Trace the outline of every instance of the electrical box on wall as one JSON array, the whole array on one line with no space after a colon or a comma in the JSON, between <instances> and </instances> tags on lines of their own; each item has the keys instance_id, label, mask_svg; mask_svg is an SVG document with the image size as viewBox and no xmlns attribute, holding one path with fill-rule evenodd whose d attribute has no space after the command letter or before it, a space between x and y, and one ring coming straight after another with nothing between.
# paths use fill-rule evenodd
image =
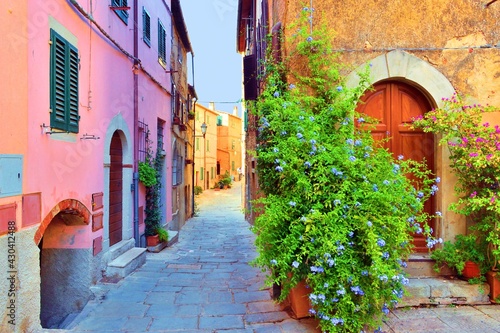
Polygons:
<instances>
[{"instance_id":1,"label":"electrical box on wall","mask_svg":"<svg viewBox=\"0 0 500 333\"><path fill-rule=\"evenodd\" d=\"M22 193L23 161L23 155L16 155L0 154L0 197L5 197L19 195L23 194Z\"/></svg>"}]
</instances>

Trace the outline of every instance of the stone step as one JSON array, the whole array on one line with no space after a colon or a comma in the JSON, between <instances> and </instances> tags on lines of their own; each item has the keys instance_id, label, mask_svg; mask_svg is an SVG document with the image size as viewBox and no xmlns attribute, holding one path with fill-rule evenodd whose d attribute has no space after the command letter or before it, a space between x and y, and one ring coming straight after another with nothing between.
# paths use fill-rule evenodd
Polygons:
<instances>
[{"instance_id":1,"label":"stone step","mask_svg":"<svg viewBox=\"0 0 500 333\"><path fill-rule=\"evenodd\" d=\"M172 230L168 230L168 241L166 242L159 243L159 244L155 246L151 246L147 247L147 252L157 253L161 251L166 247L172 246L174 244L178 241L179 232L177 231Z\"/></svg>"},{"instance_id":2,"label":"stone step","mask_svg":"<svg viewBox=\"0 0 500 333\"><path fill-rule=\"evenodd\" d=\"M135 246L135 240L132 238L127 240L123 240L116 244L110 247L109 251L108 252L109 261L112 261L131 249Z\"/></svg>"},{"instance_id":3,"label":"stone step","mask_svg":"<svg viewBox=\"0 0 500 333\"><path fill-rule=\"evenodd\" d=\"M436 278L410 278L410 282L406 289L409 294L404 296L398 307L414 306L443 305L469 305L490 304L489 294L490 288L487 283L473 284L457 278L442 277Z\"/></svg>"},{"instance_id":4,"label":"stone step","mask_svg":"<svg viewBox=\"0 0 500 333\"><path fill-rule=\"evenodd\" d=\"M146 248L140 248L134 247L124 253L109 263L108 264L106 274L108 276L117 276L122 278L128 275L136 269L144 264L146 260Z\"/></svg>"},{"instance_id":5,"label":"stone step","mask_svg":"<svg viewBox=\"0 0 500 333\"><path fill-rule=\"evenodd\" d=\"M441 268L440 272L436 272L433 267L435 262L433 259L430 259L430 255L427 253L413 253L407 262L407 266L404 270L410 277L415 278L428 278L432 277L437 278L441 276L449 276L456 275L456 272L453 271L446 266Z\"/></svg>"}]
</instances>

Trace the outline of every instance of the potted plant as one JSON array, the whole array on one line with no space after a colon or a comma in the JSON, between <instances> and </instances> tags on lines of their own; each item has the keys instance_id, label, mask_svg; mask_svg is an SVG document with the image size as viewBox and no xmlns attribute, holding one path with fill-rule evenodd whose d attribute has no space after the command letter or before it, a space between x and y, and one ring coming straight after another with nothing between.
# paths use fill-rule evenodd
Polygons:
<instances>
[{"instance_id":1,"label":"potted plant","mask_svg":"<svg viewBox=\"0 0 500 333\"><path fill-rule=\"evenodd\" d=\"M498 269L500 258L500 203L499 199L500 169L500 127L491 125L485 118L498 115L499 108L466 103L462 97L455 95L448 99L443 99L443 106L426 114L425 116L414 120L413 127L437 134L441 136L439 144L448 148L449 152L450 166L457 178L455 191L459 197L458 201L450 206L451 210L467 217L472 222L467 233L474 233L480 242L486 242L484 253L486 264L492 272L487 275L493 276Z\"/></svg>"},{"instance_id":2,"label":"potted plant","mask_svg":"<svg viewBox=\"0 0 500 333\"><path fill-rule=\"evenodd\" d=\"M478 244L478 240L476 236L472 234L468 235L457 235L454 243L448 241L444 242L443 247L435 250L431 254L431 259L435 260L434 270L439 273L444 264L448 265L448 267L455 269L460 276L467 280L473 281L477 281L485 271L483 263L486 261L484 245Z\"/></svg>"},{"instance_id":3,"label":"potted plant","mask_svg":"<svg viewBox=\"0 0 500 333\"><path fill-rule=\"evenodd\" d=\"M260 186L263 196L252 204L258 215L252 228L256 236L258 256L252 263L268 272L267 285L281 285L280 301L286 300L297 285L304 285L310 296L296 298L310 302L308 312L319 319L322 332L357 332L380 325L382 317L403 297L404 287L408 282L404 272L405 260L411 252L413 232L427 235L430 248L438 241L430 236L431 230L426 222L430 216L423 212L424 201L436 191L439 179L435 179L423 164L400 157L396 159L373 140L369 130L359 130L357 124L371 123L371 120L355 111L360 97L368 87L367 73L360 73L361 84L351 90L346 89L340 72L343 67L331 50L328 30L316 27L311 35L309 20L309 11L303 10L298 27L291 28L297 32L288 56L280 63L270 60L266 62L264 89L256 104L248 108L258 117L258 144L255 153ZM411 173L416 177L411 180L405 176ZM295 72L292 68L301 68L301 73Z\"/></svg>"},{"instance_id":4,"label":"potted plant","mask_svg":"<svg viewBox=\"0 0 500 333\"><path fill-rule=\"evenodd\" d=\"M188 114L188 119L193 120L191 119L195 119L195 112L193 111L189 111Z\"/></svg>"}]
</instances>

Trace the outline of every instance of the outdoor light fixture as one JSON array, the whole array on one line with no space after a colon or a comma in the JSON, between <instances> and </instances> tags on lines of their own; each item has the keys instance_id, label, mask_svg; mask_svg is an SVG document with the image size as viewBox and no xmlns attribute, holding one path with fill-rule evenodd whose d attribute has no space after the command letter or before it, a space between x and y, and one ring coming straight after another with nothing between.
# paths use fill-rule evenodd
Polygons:
<instances>
[{"instance_id":1,"label":"outdoor light fixture","mask_svg":"<svg viewBox=\"0 0 500 333\"><path fill-rule=\"evenodd\" d=\"M204 121L201 126L201 130L203 137L204 139L207 131L207 125Z\"/></svg>"}]
</instances>

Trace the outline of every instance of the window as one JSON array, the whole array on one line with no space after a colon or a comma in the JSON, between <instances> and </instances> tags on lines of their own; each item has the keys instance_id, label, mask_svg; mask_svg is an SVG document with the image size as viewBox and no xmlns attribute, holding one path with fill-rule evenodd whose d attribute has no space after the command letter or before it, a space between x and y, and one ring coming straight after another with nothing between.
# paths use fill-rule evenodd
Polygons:
<instances>
[{"instance_id":1,"label":"window","mask_svg":"<svg viewBox=\"0 0 500 333\"><path fill-rule=\"evenodd\" d=\"M124 10L114 10L114 11L120 18L125 24L128 24L128 19L129 15L128 10L122 9ZM126 0L112 0L112 7L128 7L128 1Z\"/></svg>"},{"instance_id":2,"label":"window","mask_svg":"<svg viewBox=\"0 0 500 333\"><path fill-rule=\"evenodd\" d=\"M183 61L183 57L182 46L180 39L177 43L178 60L180 64L181 62L181 65Z\"/></svg>"},{"instance_id":3,"label":"window","mask_svg":"<svg viewBox=\"0 0 500 333\"><path fill-rule=\"evenodd\" d=\"M176 146L174 149L172 163L172 183L174 186L178 185L182 183L183 173L183 158L179 153L179 151Z\"/></svg>"},{"instance_id":4,"label":"window","mask_svg":"<svg viewBox=\"0 0 500 333\"><path fill-rule=\"evenodd\" d=\"M166 66L166 31L163 25L159 19L158 21L158 56L160 64L165 68Z\"/></svg>"},{"instance_id":5,"label":"window","mask_svg":"<svg viewBox=\"0 0 500 333\"><path fill-rule=\"evenodd\" d=\"M216 121L217 126L222 126L222 120L223 122L222 116L217 116Z\"/></svg>"},{"instance_id":6,"label":"window","mask_svg":"<svg viewBox=\"0 0 500 333\"><path fill-rule=\"evenodd\" d=\"M146 10L144 6L143 9L143 41L149 46L151 46L151 34L150 17L149 13Z\"/></svg>"},{"instance_id":7,"label":"window","mask_svg":"<svg viewBox=\"0 0 500 333\"><path fill-rule=\"evenodd\" d=\"M79 103L78 93L79 73L79 67L78 50L59 34L51 29L50 32L51 43L50 58L50 107L51 111L50 120L50 124L51 128L69 132L78 133L80 116L78 111Z\"/></svg>"},{"instance_id":8,"label":"window","mask_svg":"<svg viewBox=\"0 0 500 333\"><path fill-rule=\"evenodd\" d=\"M235 171L235 161L232 161L231 164L232 171Z\"/></svg>"},{"instance_id":9,"label":"window","mask_svg":"<svg viewBox=\"0 0 500 333\"><path fill-rule=\"evenodd\" d=\"M199 151L200 149L200 139L198 138L196 138L196 151Z\"/></svg>"},{"instance_id":10,"label":"window","mask_svg":"<svg viewBox=\"0 0 500 333\"><path fill-rule=\"evenodd\" d=\"M202 166L200 169L200 180L204 180L204 169Z\"/></svg>"},{"instance_id":11,"label":"window","mask_svg":"<svg viewBox=\"0 0 500 333\"><path fill-rule=\"evenodd\" d=\"M209 152L210 150L210 144L208 143L210 143L208 139L206 141L206 151Z\"/></svg>"},{"instance_id":12,"label":"window","mask_svg":"<svg viewBox=\"0 0 500 333\"><path fill-rule=\"evenodd\" d=\"M232 150L236 149L235 148L235 140L232 140Z\"/></svg>"}]
</instances>

